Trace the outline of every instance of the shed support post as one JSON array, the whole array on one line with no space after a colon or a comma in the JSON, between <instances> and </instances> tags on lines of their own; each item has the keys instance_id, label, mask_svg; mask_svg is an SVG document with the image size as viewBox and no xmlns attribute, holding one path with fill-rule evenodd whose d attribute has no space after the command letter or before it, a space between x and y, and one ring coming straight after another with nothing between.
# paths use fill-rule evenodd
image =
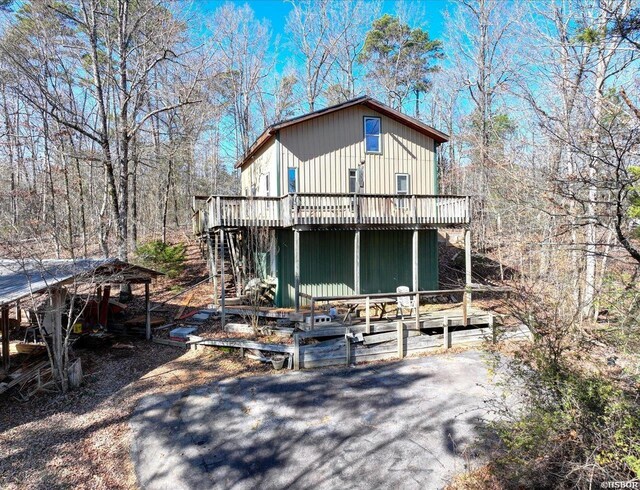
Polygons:
<instances>
[{"instance_id":1,"label":"shed support post","mask_svg":"<svg viewBox=\"0 0 640 490\"><path fill-rule=\"evenodd\" d=\"M361 294L360 273L360 261L361 241L360 230L356 230L354 237L354 294Z\"/></svg>"},{"instance_id":2,"label":"shed support post","mask_svg":"<svg viewBox=\"0 0 640 490\"><path fill-rule=\"evenodd\" d=\"M18 324L21 324L22 318L22 313L20 305L20 300L16 301L16 309L15 314L16 312L16 317Z\"/></svg>"},{"instance_id":3,"label":"shed support post","mask_svg":"<svg viewBox=\"0 0 640 490\"><path fill-rule=\"evenodd\" d=\"M413 231L412 244L412 271L413 287L413 291L415 292L419 291L419 246L419 232L417 229Z\"/></svg>"},{"instance_id":4,"label":"shed support post","mask_svg":"<svg viewBox=\"0 0 640 490\"><path fill-rule=\"evenodd\" d=\"M220 270L220 281L221 285L220 304L221 324L221 328L224 328L225 324L225 276L224 271L225 267L224 254L224 229L220 227L219 234L220 260L221 265Z\"/></svg>"},{"instance_id":5,"label":"shed support post","mask_svg":"<svg viewBox=\"0 0 640 490\"><path fill-rule=\"evenodd\" d=\"M294 299L295 311L299 313L300 307L300 232L296 229L294 232Z\"/></svg>"},{"instance_id":6,"label":"shed support post","mask_svg":"<svg viewBox=\"0 0 640 490\"><path fill-rule=\"evenodd\" d=\"M401 320L397 322L397 350L398 358L401 359L403 358L404 354L403 338L404 336L403 328L404 326L402 321Z\"/></svg>"},{"instance_id":7,"label":"shed support post","mask_svg":"<svg viewBox=\"0 0 640 490\"><path fill-rule=\"evenodd\" d=\"M146 317L145 321L146 329L146 339L151 341L151 329L150 306L150 288L149 283L145 283L145 307Z\"/></svg>"},{"instance_id":8,"label":"shed support post","mask_svg":"<svg viewBox=\"0 0 640 490\"><path fill-rule=\"evenodd\" d=\"M9 337L9 307L5 305L1 307L1 317L0 321L2 333L2 363L5 374L8 372L10 366Z\"/></svg>"}]
</instances>

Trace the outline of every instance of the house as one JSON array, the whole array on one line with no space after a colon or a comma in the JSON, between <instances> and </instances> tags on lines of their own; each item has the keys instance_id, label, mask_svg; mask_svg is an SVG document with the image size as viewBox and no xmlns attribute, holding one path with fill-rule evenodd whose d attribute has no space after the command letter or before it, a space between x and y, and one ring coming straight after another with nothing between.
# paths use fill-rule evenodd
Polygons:
<instances>
[{"instance_id":1,"label":"house","mask_svg":"<svg viewBox=\"0 0 640 490\"><path fill-rule=\"evenodd\" d=\"M241 269L249 263L277 280L275 305L285 307L298 307L310 297L392 292L402 284L414 290L438 290L438 227L469 227L469 198L462 196L438 196L438 147L449 139L447 135L368 96L364 96L272 125L263 132L237 166L241 171L241 196L210 196L194 217L195 231L211 243L228 234L239 238L233 244L237 282L247 280ZM257 232L268 237L259 251L248 245ZM468 263L466 280L470 284L470 267Z\"/></svg>"}]
</instances>

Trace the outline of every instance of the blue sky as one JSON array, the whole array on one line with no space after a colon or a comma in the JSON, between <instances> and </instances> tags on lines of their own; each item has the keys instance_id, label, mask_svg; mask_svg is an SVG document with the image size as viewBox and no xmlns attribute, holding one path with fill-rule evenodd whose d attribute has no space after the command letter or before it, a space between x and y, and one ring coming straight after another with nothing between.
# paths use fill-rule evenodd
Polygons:
<instances>
[{"instance_id":1,"label":"blue sky","mask_svg":"<svg viewBox=\"0 0 640 490\"><path fill-rule=\"evenodd\" d=\"M291 9L291 4L282 0L251 0L249 1L232 1L238 5L249 4L254 11L258 19L268 19L271 25L274 38L279 35L284 40L286 36L285 27L287 17ZM426 28L432 38L441 39L444 27L443 13L452 3L448 0L413 0L421 6L425 14L425 22L410 22L411 26ZM194 7L206 14L213 11L227 1L223 0L195 0ZM396 0L382 0L382 13L394 14L396 9Z\"/></svg>"}]
</instances>

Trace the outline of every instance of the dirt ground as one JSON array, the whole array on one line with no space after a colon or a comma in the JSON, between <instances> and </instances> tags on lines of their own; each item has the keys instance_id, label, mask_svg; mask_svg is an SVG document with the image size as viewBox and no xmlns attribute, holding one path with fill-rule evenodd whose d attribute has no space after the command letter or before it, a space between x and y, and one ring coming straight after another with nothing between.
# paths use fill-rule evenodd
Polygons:
<instances>
[{"instance_id":1,"label":"dirt ground","mask_svg":"<svg viewBox=\"0 0 640 490\"><path fill-rule=\"evenodd\" d=\"M41 395L26 403L21 403L6 397L0 400L0 487L7 489L66 488L115 489L136 488L136 481L130 459L131 440L128 422L130 414L141 397L154 393L169 393L183 390L226 377L238 377L269 372L269 367L256 361L242 360L235 354L229 354L213 349L185 352L176 348L139 341L131 342L132 348L113 348L83 353L83 364L88 372L84 386L65 397L58 395Z\"/></svg>"}]
</instances>

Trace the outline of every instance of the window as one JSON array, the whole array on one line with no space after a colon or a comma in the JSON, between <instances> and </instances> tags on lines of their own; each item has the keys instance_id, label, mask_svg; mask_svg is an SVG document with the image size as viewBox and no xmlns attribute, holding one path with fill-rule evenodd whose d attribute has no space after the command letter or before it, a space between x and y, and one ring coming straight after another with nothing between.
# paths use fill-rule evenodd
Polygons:
<instances>
[{"instance_id":1,"label":"window","mask_svg":"<svg viewBox=\"0 0 640 490\"><path fill-rule=\"evenodd\" d=\"M409 174L396 174L396 194L401 195L408 195L410 191L409 184ZM408 205L408 198L398 198L397 203L398 208L406 208Z\"/></svg>"},{"instance_id":2,"label":"window","mask_svg":"<svg viewBox=\"0 0 640 490\"><path fill-rule=\"evenodd\" d=\"M348 192L351 193L356 193L357 185L357 181L358 173L357 169L349 169L348 180Z\"/></svg>"},{"instance_id":3,"label":"window","mask_svg":"<svg viewBox=\"0 0 640 490\"><path fill-rule=\"evenodd\" d=\"M409 174L396 174L396 193L401 195L405 195L409 194Z\"/></svg>"},{"instance_id":4,"label":"window","mask_svg":"<svg viewBox=\"0 0 640 490\"><path fill-rule=\"evenodd\" d=\"M270 177L268 173L266 176L265 174L265 190L266 196L270 196Z\"/></svg>"},{"instance_id":5,"label":"window","mask_svg":"<svg viewBox=\"0 0 640 490\"><path fill-rule=\"evenodd\" d=\"M381 153L381 119L378 117L364 117L364 128L365 150L366 153Z\"/></svg>"},{"instance_id":6,"label":"window","mask_svg":"<svg viewBox=\"0 0 640 490\"><path fill-rule=\"evenodd\" d=\"M297 168L292 167L288 167L288 193L296 193L297 191Z\"/></svg>"}]
</instances>

